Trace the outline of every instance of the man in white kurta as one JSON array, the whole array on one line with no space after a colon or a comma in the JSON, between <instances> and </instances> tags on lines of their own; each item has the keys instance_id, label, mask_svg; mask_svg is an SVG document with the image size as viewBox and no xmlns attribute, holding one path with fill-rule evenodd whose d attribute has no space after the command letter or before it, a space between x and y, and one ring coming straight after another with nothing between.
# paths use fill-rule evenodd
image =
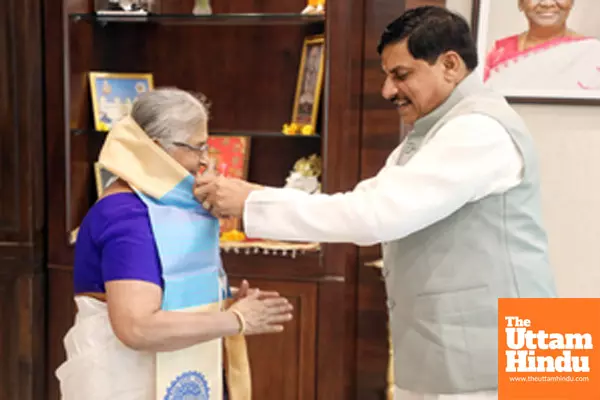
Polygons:
<instances>
[{"instance_id":1,"label":"man in white kurta","mask_svg":"<svg viewBox=\"0 0 600 400\"><path fill-rule=\"evenodd\" d=\"M539 174L533 141L522 121L501 96L486 90L473 70L477 67L476 51L467 23L460 17L442 8L422 7L408 11L388 26L382 36L378 50L382 56L382 66L387 75L382 91L383 96L395 103L402 118L415 126L404 142L394 150L377 176L359 183L352 192L310 195L294 189L263 188L242 181L208 177L198 179L196 197L216 215L243 216L245 230L248 237L298 241L347 242L362 245L382 244L385 277L394 354L396 393L397 400L497 399L497 299L501 297L555 297L554 283L547 257L546 235L541 222L539 194Z\"/></svg>"}]
</instances>

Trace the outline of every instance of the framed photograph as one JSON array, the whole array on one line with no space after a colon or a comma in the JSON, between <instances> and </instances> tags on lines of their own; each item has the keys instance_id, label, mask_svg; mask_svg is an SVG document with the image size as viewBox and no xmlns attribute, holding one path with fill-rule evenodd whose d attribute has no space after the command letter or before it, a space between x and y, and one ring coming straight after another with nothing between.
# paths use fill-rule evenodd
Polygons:
<instances>
[{"instance_id":1,"label":"framed photograph","mask_svg":"<svg viewBox=\"0 0 600 400\"><path fill-rule=\"evenodd\" d=\"M153 74L131 73L120 73L90 72L89 74L95 130L100 131L109 131L112 125L130 112L133 103L139 94L154 89Z\"/></svg>"},{"instance_id":2,"label":"framed photograph","mask_svg":"<svg viewBox=\"0 0 600 400\"><path fill-rule=\"evenodd\" d=\"M478 71L486 85L494 89L514 101L560 103L600 103L600 8L600 1L550 0L474 0L472 20L478 48L480 64Z\"/></svg>"},{"instance_id":3,"label":"framed photograph","mask_svg":"<svg viewBox=\"0 0 600 400\"><path fill-rule=\"evenodd\" d=\"M313 132L317 131L316 127L324 73L325 61L325 40L323 35L317 35L305 38L303 45L302 53L298 76L291 122L303 126L309 125L313 127Z\"/></svg>"},{"instance_id":4,"label":"framed photograph","mask_svg":"<svg viewBox=\"0 0 600 400\"><path fill-rule=\"evenodd\" d=\"M221 175L246 180L248 176L248 165L250 150L250 137L242 136L220 136L216 134L209 136L208 142L211 167ZM227 232L233 230L241 230L241 219L237 218L231 218L227 219L221 219L220 224L221 228L221 232Z\"/></svg>"}]
</instances>

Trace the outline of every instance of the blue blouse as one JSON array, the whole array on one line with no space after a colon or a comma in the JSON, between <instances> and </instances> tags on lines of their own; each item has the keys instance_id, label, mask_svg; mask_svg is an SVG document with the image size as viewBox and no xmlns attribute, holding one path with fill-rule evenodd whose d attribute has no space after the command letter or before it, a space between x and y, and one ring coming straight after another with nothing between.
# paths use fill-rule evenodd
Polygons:
<instances>
[{"instance_id":1,"label":"blue blouse","mask_svg":"<svg viewBox=\"0 0 600 400\"><path fill-rule=\"evenodd\" d=\"M105 283L114 280L139 280L149 282L163 287L161 266L157 248L152 232L147 207L135 193L116 193L100 199L88 212L80 227L75 248L74 279L74 288L75 294L86 292L99 293L105 293Z\"/></svg>"}]
</instances>

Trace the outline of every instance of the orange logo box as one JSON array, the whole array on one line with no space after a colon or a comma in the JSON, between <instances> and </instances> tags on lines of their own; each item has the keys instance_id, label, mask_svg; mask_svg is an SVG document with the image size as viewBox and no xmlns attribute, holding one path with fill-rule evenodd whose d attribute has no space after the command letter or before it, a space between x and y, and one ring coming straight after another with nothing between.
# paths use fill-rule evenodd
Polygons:
<instances>
[{"instance_id":1,"label":"orange logo box","mask_svg":"<svg viewBox=\"0 0 600 400\"><path fill-rule=\"evenodd\" d=\"M546 400L585 400L600 399L600 298L574 298L537 299L518 298L514 299L499 299L499 366L499 400L510 400L541 399Z\"/></svg>"}]
</instances>

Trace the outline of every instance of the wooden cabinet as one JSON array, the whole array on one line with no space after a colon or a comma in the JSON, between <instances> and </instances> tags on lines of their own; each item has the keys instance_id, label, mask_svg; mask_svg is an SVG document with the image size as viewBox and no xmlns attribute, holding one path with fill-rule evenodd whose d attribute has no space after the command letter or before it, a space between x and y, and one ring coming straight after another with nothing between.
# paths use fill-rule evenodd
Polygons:
<instances>
[{"instance_id":1,"label":"wooden cabinet","mask_svg":"<svg viewBox=\"0 0 600 400\"><path fill-rule=\"evenodd\" d=\"M93 0L44 0L45 103L47 208L47 260L48 268L46 385L48 399L58 399L58 386L53 372L64 359L62 340L73 319L72 282L73 247L68 240L95 199L93 167L105 135L93 129L87 73L91 71L126 72L152 72L156 86L173 86L204 93L212 104L211 131L223 134L242 134L252 137L248 180L280 187L296 159L315 153L323 157L323 192L330 193L351 190L359 180L373 175L400 140L399 120L391 105L379 96L382 77L376 44L383 27L405 9L403 0L328 0L326 18L307 18L297 14L305 7L305 0L264 0L212 1L214 17L191 16L192 1L162 1L170 12L144 21L104 20L92 14ZM295 304L295 318L283 334L248 338L255 399L299 400L378 399L385 398L388 353L383 287L376 271L362 270L364 262L380 257L377 248L359 250L355 245L322 245L320 250L295 257L257 254L223 254L224 265L233 282L246 278L252 285L279 291ZM290 137L279 134L282 124L290 120L303 38L318 33L323 33L326 41L326 66L317 137ZM0 282L0 316L20 315L28 321L37 317L41 279L33 275L21 278L20 292L5 292ZM38 199L27 191L18 197L3 190L0 194L0 221L30 235L27 240L42 239L33 220L15 220L18 200L32 205ZM34 160L15 157L1 163L10 167L21 161L28 169L31 189L41 189L37 180L43 157ZM40 139L32 133L17 143L25 146L17 154L34 155ZM42 93L24 90L22 108L41 107ZM18 311L3 301L17 297L30 300L28 311ZM32 255L31 265L40 265L39 253L26 245L14 249ZM14 347L16 334L7 339L0 334L0 352ZM17 144L16 131L0 141L0 148ZM16 244L26 240L17 234L0 232ZM2 169L2 177L18 187L14 177ZM0 84L9 87L9 80L0 73ZM1 357L0 368L10 368ZM31 363L39 354L28 353Z\"/></svg>"},{"instance_id":2,"label":"wooden cabinet","mask_svg":"<svg viewBox=\"0 0 600 400\"><path fill-rule=\"evenodd\" d=\"M287 399L294 400L311 399L315 398L315 359L317 308L317 286L313 283L299 282L272 281L260 279L252 279L251 285L266 290L274 290L287 298L294 307L294 320L285 326L285 331L281 334L248 337L249 358L251 365L253 389L257 398ZM232 284L239 284L239 279L233 279Z\"/></svg>"}]
</instances>

